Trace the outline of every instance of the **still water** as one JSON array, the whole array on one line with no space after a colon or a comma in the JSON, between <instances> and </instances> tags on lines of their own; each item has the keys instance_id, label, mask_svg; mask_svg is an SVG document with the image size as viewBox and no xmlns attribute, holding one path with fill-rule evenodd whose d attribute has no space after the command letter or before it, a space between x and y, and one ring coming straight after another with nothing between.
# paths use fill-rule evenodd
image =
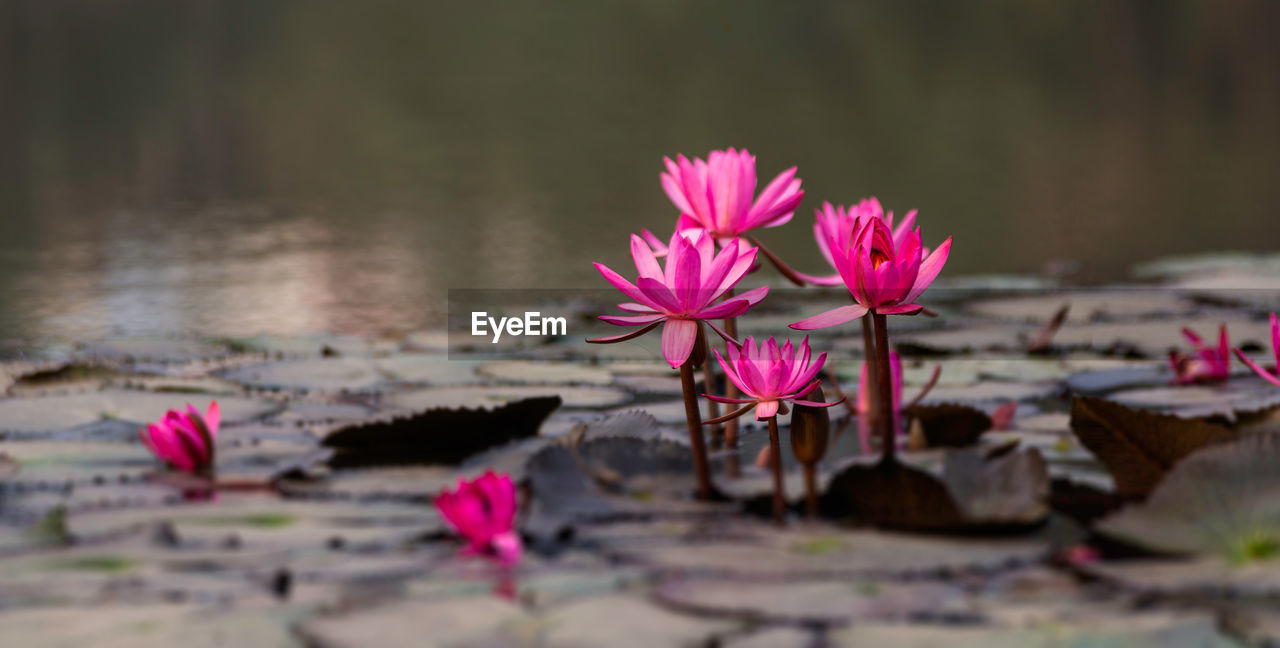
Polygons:
<instances>
[{"instance_id":1,"label":"still water","mask_svg":"<svg viewBox=\"0 0 1280 648\"><path fill-rule=\"evenodd\" d=\"M926 243L956 237L948 273L1039 271L1049 262L1085 281L1123 277L1130 263L1157 255L1227 249L1274 249L1280 241L1280 2L1031 3L642 1L604 2L182 2L171 0L0 1L0 342L179 333L395 332L441 321L448 288L600 288L589 261L626 266L629 231L669 228L675 216L658 183L662 156L743 145L755 152L763 175L797 164L808 195L794 222L761 237L799 268L820 271L811 237L812 208L822 200L849 202L874 193L895 210L919 207Z\"/></svg>"}]
</instances>

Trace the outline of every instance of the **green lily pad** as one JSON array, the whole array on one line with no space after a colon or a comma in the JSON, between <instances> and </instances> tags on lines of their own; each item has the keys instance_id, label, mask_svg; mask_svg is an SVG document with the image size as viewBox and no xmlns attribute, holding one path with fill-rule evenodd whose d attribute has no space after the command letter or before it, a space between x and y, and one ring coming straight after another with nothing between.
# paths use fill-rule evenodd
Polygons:
<instances>
[{"instance_id":1,"label":"green lily pad","mask_svg":"<svg viewBox=\"0 0 1280 648\"><path fill-rule=\"evenodd\" d=\"M617 405L627 401L630 397L625 391L606 387L554 386L488 386L475 387L436 388L407 392L393 395L384 400L389 404L402 409L414 411L443 407L477 407L490 408L525 399L560 396L566 408L595 409Z\"/></svg>"},{"instance_id":2,"label":"green lily pad","mask_svg":"<svg viewBox=\"0 0 1280 648\"><path fill-rule=\"evenodd\" d=\"M1036 294L970 302L965 309L972 315L1009 321L1043 323L1049 321L1063 304L1071 304L1067 321L1077 323L1101 319L1117 319L1162 316L1183 316L1191 314L1199 308L1195 303L1174 292L1146 287L1131 287L1100 290L1081 290L1052 294Z\"/></svg>"},{"instance_id":3,"label":"green lily pad","mask_svg":"<svg viewBox=\"0 0 1280 648\"><path fill-rule=\"evenodd\" d=\"M168 409L183 409L189 402L202 410L207 407L209 398L188 395L156 393L134 390L109 389L101 391L30 398L16 398L0 400L0 428L12 431L45 431L61 429L110 418L139 422L159 420ZM263 416L278 408L276 404L240 397L217 397L224 424L246 421Z\"/></svg>"},{"instance_id":4,"label":"green lily pad","mask_svg":"<svg viewBox=\"0 0 1280 648\"><path fill-rule=\"evenodd\" d=\"M515 360L485 363L479 366L477 372L484 377L501 382L532 384L574 384L607 385L612 382L612 375L606 370L585 365L562 362L542 362Z\"/></svg>"},{"instance_id":5,"label":"green lily pad","mask_svg":"<svg viewBox=\"0 0 1280 648\"><path fill-rule=\"evenodd\" d=\"M1280 530L1280 500L1275 496L1280 490L1280 438L1275 435L1250 435L1232 442L1209 446L1194 452L1173 467L1143 504L1127 508L1099 522L1096 528L1100 532L1159 552L1216 556L1223 561L1243 566L1258 563L1272 564L1276 588L1280 586Z\"/></svg>"}]
</instances>

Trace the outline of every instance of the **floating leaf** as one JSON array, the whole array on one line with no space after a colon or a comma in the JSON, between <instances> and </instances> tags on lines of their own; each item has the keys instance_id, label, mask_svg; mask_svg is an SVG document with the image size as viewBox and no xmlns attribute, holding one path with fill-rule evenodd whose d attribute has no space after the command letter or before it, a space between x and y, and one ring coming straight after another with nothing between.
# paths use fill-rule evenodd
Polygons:
<instances>
[{"instance_id":1,"label":"floating leaf","mask_svg":"<svg viewBox=\"0 0 1280 648\"><path fill-rule=\"evenodd\" d=\"M392 395L386 399L387 403L409 411L417 411L434 408L453 407L490 408L525 399L556 397L561 399L566 408L595 409L617 405L627 401L631 397L625 392L616 388L604 387L554 386L492 386L488 387L458 387L425 389Z\"/></svg>"},{"instance_id":2,"label":"floating leaf","mask_svg":"<svg viewBox=\"0 0 1280 648\"><path fill-rule=\"evenodd\" d=\"M321 443L338 451L331 462L334 467L347 467L420 463L437 464L455 464L485 449L518 439L535 436L541 423L562 403L558 397L524 399L493 409L432 409L410 416L343 427L327 435Z\"/></svg>"},{"instance_id":3,"label":"floating leaf","mask_svg":"<svg viewBox=\"0 0 1280 648\"><path fill-rule=\"evenodd\" d=\"M135 390L109 389L95 392L0 400L0 429L29 432L57 430L107 419L118 419L142 423L159 419L167 410L181 408L189 402L205 405L208 398L147 392ZM275 404L239 397L218 397L223 423L235 423L261 417L278 408Z\"/></svg>"},{"instance_id":4,"label":"floating leaf","mask_svg":"<svg viewBox=\"0 0 1280 648\"><path fill-rule=\"evenodd\" d=\"M578 384L607 385L612 382L612 374L606 370L581 364L562 362L541 362L514 360L487 363L479 366L477 370L480 375L497 381L533 384Z\"/></svg>"},{"instance_id":5,"label":"floating leaf","mask_svg":"<svg viewBox=\"0 0 1280 648\"><path fill-rule=\"evenodd\" d=\"M1273 435L1251 435L1234 442L1207 447L1190 455L1173 468L1145 503L1127 508L1101 521L1096 528L1101 532L1158 552L1214 555L1235 565L1269 561L1280 563L1280 496L1280 437ZM1280 589L1280 578L1274 584ZM1280 577L1279 568L1273 572Z\"/></svg>"},{"instance_id":6,"label":"floating leaf","mask_svg":"<svg viewBox=\"0 0 1280 648\"><path fill-rule=\"evenodd\" d=\"M903 583L869 580L842 580L838 582L745 582L738 580L680 579L661 582L656 591L656 598L667 606L680 611L706 616L735 617L743 620L812 625L844 625L854 620L913 621L917 622L975 620L978 616L971 601L958 586L934 582Z\"/></svg>"},{"instance_id":7,"label":"floating leaf","mask_svg":"<svg viewBox=\"0 0 1280 648\"><path fill-rule=\"evenodd\" d=\"M1203 446L1232 439L1235 435L1228 428L1208 422L1136 410L1098 398L1078 397L1073 402L1071 428L1083 444L1092 451L1107 468L1115 480L1116 492L1123 496L1146 496L1178 461Z\"/></svg>"},{"instance_id":8,"label":"floating leaf","mask_svg":"<svg viewBox=\"0 0 1280 648\"><path fill-rule=\"evenodd\" d=\"M1262 411L1280 406L1280 389L1258 377L1250 375L1232 378L1229 382L1212 385L1163 386L1121 391L1110 394L1110 399L1131 407L1154 409L1187 417L1220 417L1233 422L1239 414Z\"/></svg>"}]
</instances>

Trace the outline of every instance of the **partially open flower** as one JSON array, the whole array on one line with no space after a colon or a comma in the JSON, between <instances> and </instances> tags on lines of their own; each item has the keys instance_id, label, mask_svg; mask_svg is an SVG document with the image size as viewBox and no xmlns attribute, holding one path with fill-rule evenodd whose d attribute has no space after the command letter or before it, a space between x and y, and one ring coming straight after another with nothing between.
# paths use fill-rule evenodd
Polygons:
<instances>
[{"instance_id":1,"label":"partially open flower","mask_svg":"<svg viewBox=\"0 0 1280 648\"><path fill-rule=\"evenodd\" d=\"M665 267L660 265L651 248L641 237L632 234L631 251L639 278L634 284L602 264L596 262L595 267L610 283L635 301L618 305L620 309L635 314L628 316L600 316L602 320L620 326L642 326L639 330L622 335L588 340L595 343L612 343L630 340L662 324L662 354L672 367L679 367L689 359L697 339L700 321L705 321L724 338L732 339L711 321L738 316L767 296L769 288L765 286L732 296L720 303L715 303L738 283L754 263L757 249L740 240L733 240L717 253L711 236L701 231L677 232L671 236Z\"/></svg>"},{"instance_id":2,"label":"partially open flower","mask_svg":"<svg viewBox=\"0 0 1280 648\"><path fill-rule=\"evenodd\" d=\"M791 219L804 194L800 188L801 180L795 177L796 167L790 168L780 174L753 200L757 183L755 159L747 150L737 151L731 148L724 151L711 151L706 162L696 157L691 161L680 154L675 161L665 157L666 172L661 175L663 189L681 212L677 230L699 227L708 231L717 239L725 241L739 237L754 229L783 225Z\"/></svg>"},{"instance_id":3,"label":"partially open flower","mask_svg":"<svg viewBox=\"0 0 1280 648\"><path fill-rule=\"evenodd\" d=\"M513 564L519 561L522 553L521 539L514 529L517 504L515 487L509 476L488 471L472 481L460 480L455 490L442 492L435 500L435 504L440 513L468 543L467 553L487 556L505 564Z\"/></svg>"},{"instance_id":4,"label":"partially open flower","mask_svg":"<svg viewBox=\"0 0 1280 648\"><path fill-rule=\"evenodd\" d=\"M169 410L160 422L150 424L138 431L140 439L153 455L164 461L173 469L189 473L208 474L212 472L215 460L215 443L220 423L220 408L214 400L203 415L191 405L187 404L187 411Z\"/></svg>"},{"instance_id":5,"label":"partially open flower","mask_svg":"<svg viewBox=\"0 0 1280 648\"><path fill-rule=\"evenodd\" d=\"M1276 386L1280 386L1280 320L1275 312L1270 317L1272 345L1275 364L1270 372L1249 358L1239 349L1235 349L1236 355L1252 370L1261 377Z\"/></svg>"},{"instance_id":6,"label":"partially open flower","mask_svg":"<svg viewBox=\"0 0 1280 648\"><path fill-rule=\"evenodd\" d=\"M915 301L931 284L946 262L951 245L950 238L930 253L922 246L919 228L912 230L901 225L894 231L885 219L867 215L853 223L835 225L831 231L824 229L826 251L856 303L833 309L790 325L794 329L809 330L839 325L860 317L867 313L913 315L924 309ZM913 211L903 223L909 225L915 216Z\"/></svg>"},{"instance_id":7,"label":"partially open flower","mask_svg":"<svg viewBox=\"0 0 1280 648\"><path fill-rule=\"evenodd\" d=\"M884 219L892 231L896 246L901 244L914 227L916 210L908 212L901 223L895 227L893 211L885 213L878 199L871 197L849 206L836 206L826 201L815 213L814 236L820 251L833 269L838 267L830 246L832 241L852 244L862 226L871 218ZM831 286L840 285L843 281L837 270L836 274L825 276L802 275L807 281L819 285ZM928 248L924 248L923 255L928 256L929 252Z\"/></svg>"},{"instance_id":8,"label":"partially open flower","mask_svg":"<svg viewBox=\"0 0 1280 648\"><path fill-rule=\"evenodd\" d=\"M749 335L739 347L728 345L728 361L715 349L716 357L727 376L747 398L728 398L704 393L707 398L719 402L747 405L707 424L736 418L754 407L758 420L764 420L786 411L786 401L813 407L829 407L840 402L825 403L801 400L818 386L821 380L817 377L827 356L824 352L812 360L807 336L797 350L788 339L780 349L773 337L758 346Z\"/></svg>"},{"instance_id":9,"label":"partially open flower","mask_svg":"<svg viewBox=\"0 0 1280 648\"><path fill-rule=\"evenodd\" d=\"M1231 355L1226 325L1220 325L1217 347L1207 346L1202 338L1189 328L1183 328L1182 333L1193 346L1196 355L1190 355L1171 350L1169 357L1169 364L1175 375L1172 381L1176 384L1185 384L1219 382L1227 380L1230 376L1230 365Z\"/></svg>"}]
</instances>

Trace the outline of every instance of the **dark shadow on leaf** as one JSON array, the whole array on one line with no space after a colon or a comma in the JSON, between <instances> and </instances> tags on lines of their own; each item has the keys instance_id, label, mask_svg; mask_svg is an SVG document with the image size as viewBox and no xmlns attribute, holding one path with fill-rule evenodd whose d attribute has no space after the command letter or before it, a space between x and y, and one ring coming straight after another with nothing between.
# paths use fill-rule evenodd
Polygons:
<instances>
[{"instance_id":1,"label":"dark shadow on leaf","mask_svg":"<svg viewBox=\"0 0 1280 648\"><path fill-rule=\"evenodd\" d=\"M328 465L335 468L344 468L415 464L457 464L472 455L497 445L536 435L541 424L562 402L558 396L524 399L493 409L432 409L411 416L344 427L327 435L321 444L337 450Z\"/></svg>"},{"instance_id":2,"label":"dark shadow on leaf","mask_svg":"<svg viewBox=\"0 0 1280 648\"><path fill-rule=\"evenodd\" d=\"M918 424L928 447L961 447L975 444L982 434L992 428L992 420L987 414L973 407L957 404L946 403L935 405L918 405L905 410L905 414L911 419L913 426Z\"/></svg>"}]
</instances>

